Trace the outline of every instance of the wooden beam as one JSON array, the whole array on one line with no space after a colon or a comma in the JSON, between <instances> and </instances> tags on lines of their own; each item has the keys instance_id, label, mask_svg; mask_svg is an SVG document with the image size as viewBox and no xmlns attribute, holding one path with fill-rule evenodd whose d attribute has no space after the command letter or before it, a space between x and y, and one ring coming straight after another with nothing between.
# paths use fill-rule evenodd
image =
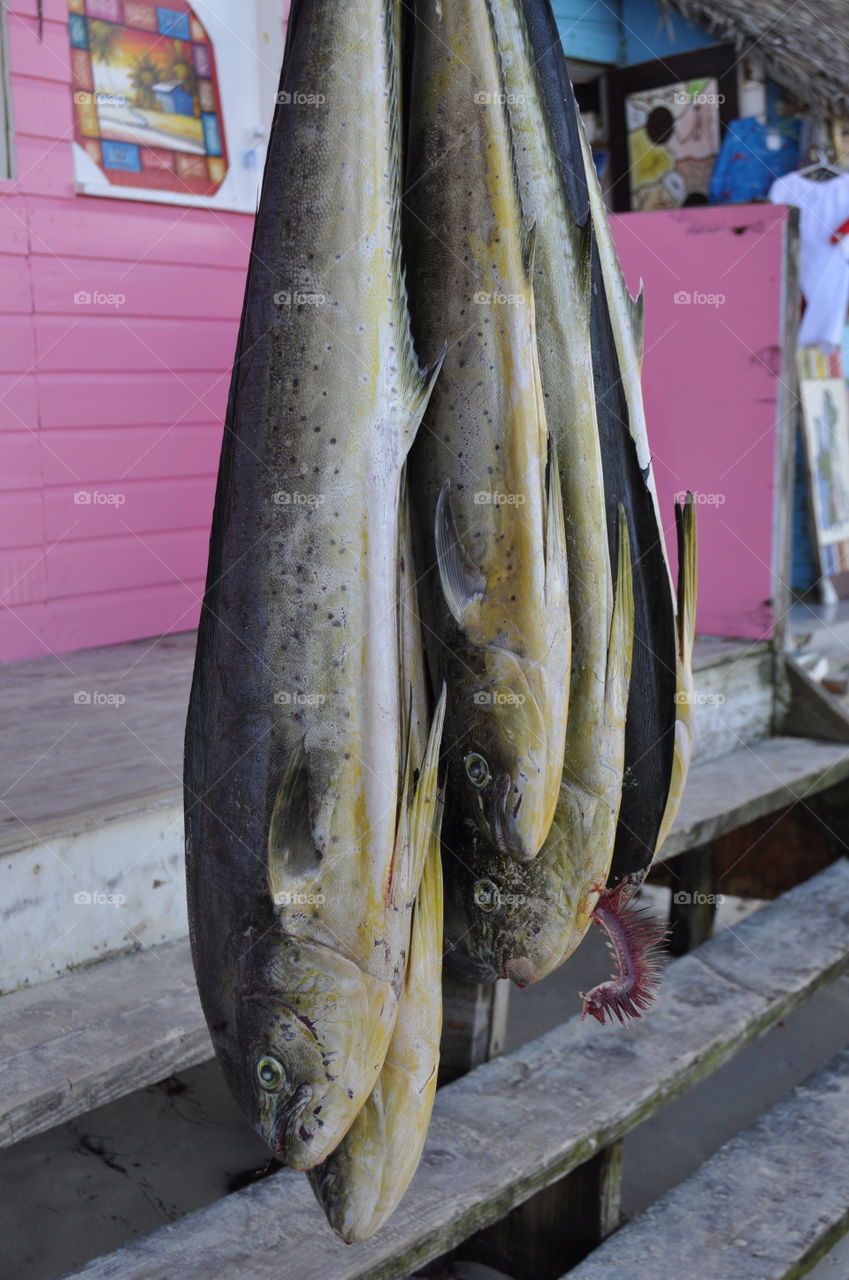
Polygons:
<instances>
[{"instance_id":1,"label":"wooden beam","mask_svg":"<svg viewBox=\"0 0 849 1280\"><path fill-rule=\"evenodd\" d=\"M211 1267L217 1280L398 1280L442 1255L572 1171L734 1056L823 985L849 968L849 863L842 861L668 967L661 999L649 1016L626 1028L573 1019L517 1051L500 1056L438 1091L423 1162L404 1200L385 1228L367 1242L345 1247L329 1230L303 1176L286 1170L233 1194L79 1270L76 1280L208 1280Z\"/></svg>"},{"instance_id":2,"label":"wooden beam","mask_svg":"<svg viewBox=\"0 0 849 1280\"><path fill-rule=\"evenodd\" d=\"M504 1049L510 983L506 981L485 985L468 983L443 973L443 1027L440 1054L439 1083L448 1083L501 1053Z\"/></svg>"},{"instance_id":3,"label":"wooden beam","mask_svg":"<svg viewBox=\"0 0 849 1280\"><path fill-rule=\"evenodd\" d=\"M837 697L831 694L790 656L785 656L783 667L783 679L779 682L777 694L777 729L781 734L849 744L849 715Z\"/></svg>"},{"instance_id":4,"label":"wooden beam","mask_svg":"<svg viewBox=\"0 0 849 1280\"><path fill-rule=\"evenodd\" d=\"M687 851L676 858L672 869L673 873L669 921L670 930L667 942L668 949L673 956L681 956L694 949L712 936L717 904L717 881L713 843Z\"/></svg>"},{"instance_id":5,"label":"wooden beam","mask_svg":"<svg viewBox=\"0 0 849 1280\"><path fill-rule=\"evenodd\" d=\"M681 1280L682 1276L710 1280L763 1280L767 1277L801 1277L849 1231L849 1052L844 1052L719 1150L694 1175L661 1198L568 1275L568 1280Z\"/></svg>"}]
</instances>

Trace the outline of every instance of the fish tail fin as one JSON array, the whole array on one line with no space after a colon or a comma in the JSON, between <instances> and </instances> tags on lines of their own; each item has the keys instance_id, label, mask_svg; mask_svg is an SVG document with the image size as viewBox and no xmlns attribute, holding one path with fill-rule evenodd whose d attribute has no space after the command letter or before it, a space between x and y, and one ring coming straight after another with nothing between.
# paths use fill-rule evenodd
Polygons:
<instances>
[{"instance_id":1,"label":"fish tail fin","mask_svg":"<svg viewBox=\"0 0 849 1280\"><path fill-rule=\"evenodd\" d=\"M447 694L444 684L434 713L427 744L420 768L414 771L412 749L408 748L389 890L390 896L399 908L414 899L419 890L428 854L432 848L435 831L441 822L441 802L438 789L438 773Z\"/></svg>"},{"instance_id":2,"label":"fish tail fin","mask_svg":"<svg viewBox=\"0 0 849 1280\"><path fill-rule=\"evenodd\" d=\"M553 438L549 436L546 483L545 575L545 596L547 606L552 607L568 600L568 559L565 520L556 444Z\"/></svg>"},{"instance_id":3,"label":"fish tail fin","mask_svg":"<svg viewBox=\"0 0 849 1280\"><path fill-rule=\"evenodd\" d=\"M605 691L605 702L608 723L624 722L627 709L633 657L635 606L629 529L624 507L620 502L618 522L618 560L613 610L609 635Z\"/></svg>"}]
</instances>

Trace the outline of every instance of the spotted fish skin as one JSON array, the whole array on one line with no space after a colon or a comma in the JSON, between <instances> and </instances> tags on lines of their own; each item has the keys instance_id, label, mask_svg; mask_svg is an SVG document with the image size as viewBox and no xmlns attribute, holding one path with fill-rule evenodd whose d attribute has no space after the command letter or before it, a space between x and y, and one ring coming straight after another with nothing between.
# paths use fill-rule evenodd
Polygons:
<instances>
[{"instance_id":1,"label":"spotted fish skin","mask_svg":"<svg viewBox=\"0 0 849 1280\"><path fill-rule=\"evenodd\" d=\"M401 533L405 463L436 374L422 370L412 346L400 242L399 3L359 0L342 6L298 0L290 16L286 53L257 220L225 428L186 737L185 785L187 882L192 950L202 1004L228 1085L248 1119L285 1163L299 1169L317 1164L339 1143L377 1081L393 1031L406 968L411 916L427 844L404 824L421 763L412 742L431 727L421 667L400 598L399 582L412 571Z\"/></svg>"}]
</instances>

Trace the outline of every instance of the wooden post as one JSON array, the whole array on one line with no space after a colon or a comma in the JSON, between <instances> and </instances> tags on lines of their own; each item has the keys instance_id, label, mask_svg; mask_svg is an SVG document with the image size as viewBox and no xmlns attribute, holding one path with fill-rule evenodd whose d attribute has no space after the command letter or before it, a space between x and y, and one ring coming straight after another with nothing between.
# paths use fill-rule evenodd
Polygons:
<instances>
[{"instance_id":1,"label":"wooden post","mask_svg":"<svg viewBox=\"0 0 849 1280\"><path fill-rule=\"evenodd\" d=\"M710 843L680 854L670 866L673 874L669 922L670 934L667 945L670 952L676 956L684 955L712 936L717 899L714 845Z\"/></svg>"},{"instance_id":2,"label":"wooden post","mask_svg":"<svg viewBox=\"0 0 849 1280\"><path fill-rule=\"evenodd\" d=\"M505 1217L468 1240L456 1253L456 1257L492 1267L518 1280L556 1280L584 1258L619 1226L622 1167L622 1143L616 1142L598 1153L564 1178L539 1192L513 1210Z\"/></svg>"},{"instance_id":3,"label":"wooden post","mask_svg":"<svg viewBox=\"0 0 849 1280\"><path fill-rule=\"evenodd\" d=\"M443 1023L439 1084L447 1083L502 1052L505 1044L508 1001L510 984L506 980L484 985L465 982L443 974Z\"/></svg>"}]
</instances>

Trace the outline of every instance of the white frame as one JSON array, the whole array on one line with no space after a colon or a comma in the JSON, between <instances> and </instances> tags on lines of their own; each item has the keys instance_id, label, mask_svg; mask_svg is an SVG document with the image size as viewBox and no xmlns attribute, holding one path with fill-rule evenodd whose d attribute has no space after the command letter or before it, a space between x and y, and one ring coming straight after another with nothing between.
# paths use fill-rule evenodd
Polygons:
<instances>
[{"instance_id":1,"label":"white frame","mask_svg":"<svg viewBox=\"0 0 849 1280\"><path fill-rule=\"evenodd\" d=\"M225 134L230 169L215 195L201 196L175 191L111 184L101 169L76 141L72 142L76 192L90 196L252 213L256 210L283 51L283 19L288 7L284 0L239 0L238 11L254 17L249 27L250 44L220 16L217 0L191 0L193 9L207 31L214 48Z\"/></svg>"}]
</instances>

